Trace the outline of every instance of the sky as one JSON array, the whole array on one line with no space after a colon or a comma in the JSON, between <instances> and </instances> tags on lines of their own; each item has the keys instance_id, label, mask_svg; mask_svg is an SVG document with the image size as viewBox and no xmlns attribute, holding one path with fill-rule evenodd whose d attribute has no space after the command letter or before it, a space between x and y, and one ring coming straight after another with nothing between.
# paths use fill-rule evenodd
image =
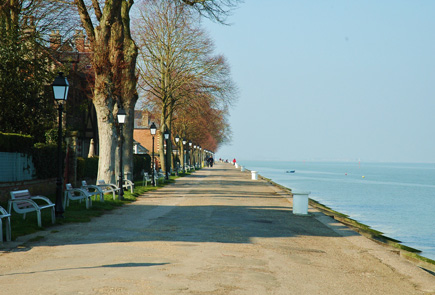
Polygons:
<instances>
[{"instance_id":1,"label":"sky","mask_svg":"<svg viewBox=\"0 0 435 295\"><path fill-rule=\"evenodd\" d=\"M228 20L231 26L225 26L206 21L204 26L215 43L217 54L223 54L231 67L232 77L239 89L238 101L230 111L229 121L232 132L232 142L218 149L216 158L245 160L330 161L403 162L435 162L435 1L401 0L328 1L322 0L295 1L291 0L245 0Z\"/></svg>"}]
</instances>

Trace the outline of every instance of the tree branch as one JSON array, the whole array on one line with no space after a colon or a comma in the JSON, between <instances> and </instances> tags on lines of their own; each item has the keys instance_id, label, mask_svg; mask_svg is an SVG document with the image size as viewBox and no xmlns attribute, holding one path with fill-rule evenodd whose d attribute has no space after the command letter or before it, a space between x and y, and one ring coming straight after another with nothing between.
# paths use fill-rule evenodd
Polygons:
<instances>
[{"instance_id":1,"label":"tree branch","mask_svg":"<svg viewBox=\"0 0 435 295\"><path fill-rule=\"evenodd\" d=\"M94 43L95 39L95 34L94 27L92 22L85 4L83 0L75 0L76 5L84 28L85 28L87 35L91 43Z\"/></svg>"},{"instance_id":2,"label":"tree branch","mask_svg":"<svg viewBox=\"0 0 435 295\"><path fill-rule=\"evenodd\" d=\"M95 13L96 16L98 21L100 21L102 17L102 14L99 3L98 4L98 0L92 0L92 2Z\"/></svg>"}]
</instances>

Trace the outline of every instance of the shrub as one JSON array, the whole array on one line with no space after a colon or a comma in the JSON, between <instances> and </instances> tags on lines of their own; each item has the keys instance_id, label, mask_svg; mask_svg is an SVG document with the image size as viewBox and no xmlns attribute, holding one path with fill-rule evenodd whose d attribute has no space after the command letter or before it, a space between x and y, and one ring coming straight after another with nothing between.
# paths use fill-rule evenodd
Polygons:
<instances>
[{"instance_id":1,"label":"shrub","mask_svg":"<svg viewBox=\"0 0 435 295\"><path fill-rule=\"evenodd\" d=\"M1 133L0 131L0 151L3 152L14 152L27 154L31 154L32 149L34 142L33 136L11 133Z\"/></svg>"},{"instance_id":2,"label":"shrub","mask_svg":"<svg viewBox=\"0 0 435 295\"><path fill-rule=\"evenodd\" d=\"M133 167L134 165L133 172L133 178L136 179L140 178L142 176L141 173L143 169L146 172L151 173L151 158L149 154L141 155L135 154L133 158Z\"/></svg>"},{"instance_id":3,"label":"shrub","mask_svg":"<svg viewBox=\"0 0 435 295\"><path fill-rule=\"evenodd\" d=\"M98 163L99 159L98 156L95 156L91 158L86 158L78 157L77 160L77 179L81 180L82 179L96 179L98 172Z\"/></svg>"},{"instance_id":4,"label":"shrub","mask_svg":"<svg viewBox=\"0 0 435 295\"><path fill-rule=\"evenodd\" d=\"M35 167L36 173L36 177L39 179L52 178L57 176L57 145L51 144L46 144L39 143L35 144L32 152L33 162ZM64 159L66 155L62 155L62 159Z\"/></svg>"}]
</instances>

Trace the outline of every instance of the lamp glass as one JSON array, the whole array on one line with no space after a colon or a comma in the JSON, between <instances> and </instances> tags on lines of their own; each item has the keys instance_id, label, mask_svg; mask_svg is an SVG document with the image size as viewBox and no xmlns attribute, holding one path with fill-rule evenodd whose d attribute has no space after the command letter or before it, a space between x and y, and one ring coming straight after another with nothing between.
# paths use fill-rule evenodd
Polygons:
<instances>
[{"instance_id":1,"label":"lamp glass","mask_svg":"<svg viewBox=\"0 0 435 295\"><path fill-rule=\"evenodd\" d=\"M151 135L155 135L156 133L157 128L154 122L153 122L150 127L150 129Z\"/></svg>"},{"instance_id":2,"label":"lamp glass","mask_svg":"<svg viewBox=\"0 0 435 295\"><path fill-rule=\"evenodd\" d=\"M121 108L121 109L118 110L117 119L118 117L118 123L123 124L125 123L126 114L125 110Z\"/></svg>"},{"instance_id":3,"label":"lamp glass","mask_svg":"<svg viewBox=\"0 0 435 295\"><path fill-rule=\"evenodd\" d=\"M180 139L178 135L175 137L175 142L178 143Z\"/></svg>"},{"instance_id":4,"label":"lamp glass","mask_svg":"<svg viewBox=\"0 0 435 295\"><path fill-rule=\"evenodd\" d=\"M53 87L54 97L57 100L66 100L67 98L69 88L69 84L66 77L64 77L62 72L59 72L59 74L55 79L51 86Z\"/></svg>"},{"instance_id":5,"label":"lamp glass","mask_svg":"<svg viewBox=\"0 0 435 295\"><path fill-rule=\"evenodd\" d=\"M169 138L169 133L167 130L164 132L164 136L165 140L168 140Z\"/></svg>"}]
</instances>

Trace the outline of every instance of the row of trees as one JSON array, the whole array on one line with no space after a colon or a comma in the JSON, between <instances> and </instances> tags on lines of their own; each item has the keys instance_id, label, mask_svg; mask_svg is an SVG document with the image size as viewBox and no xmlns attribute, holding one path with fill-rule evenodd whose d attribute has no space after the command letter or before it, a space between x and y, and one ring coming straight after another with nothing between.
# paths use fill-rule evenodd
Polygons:
<instances>
[{"instance_id":1,"label":"row of trees","mask_svg":"<svg viewBox=\"0 0 435 295\"><path fill-rule=\"evenodd\" d=\"M61 28L64 35L75 25L71 15L76 14L90 42L90 48L93 53L92 64L95 76L92 98L97 114L99 134L99 159L98 178L113 182L115 178L115 164L117 160L118 138L120 131L116 123L118 109L122 108L128 113L124 129L124 171L131 172L132 167L134 111L138 98L138 71L141 77L140 86L147 94L147 103L150 108L161 113L160 122L161 129L167 128L191 139L197 139L210 145L210 149L226 139L223 131L228 129L225 119L228 103L234 94L234 87L229 79L228 68L223 57L211 55L211 42L198 27L199 16L205 16L222 23L238 0L186 0L144 1L141 5L142 16L138 22L138 32L133 38L131 25L131 12L134 0L65 0L61 1L33 0L1 0L0 7L2 32L6 32L7 40L27 52L17 55L22 57L23 63L35 62L34 69L18 63L6 64L2 62L0 77L2 103L12 97L29 96L21 102L33 112L41 111L49 121L53 119L53 111L38 109L42 104L49 106L46 85L50 84L60 64L50 58L50 53L44 45L43 37L48 30ZM39 43L23 47L22 39L30 19L35 30L34 38ZM12 118L9 131L34 133L40 126L30 130L17 126L19 118ZM12 79L27 82L15 89L13 95L6 93ZM2 107L0 118L2 128L9 115ZM19 31L20 40L10 39L11 31ZM28 81L39 81L34 91ZM16 110L21 118L34 118ZM194 121L203 123L192 132ZM28 57L33 51L37 52L32 59ZM37 61L49 63L36 65ZM1 57L7 54L3 49ZM33 69L29 74L25 69ZM46 53L47 58L40 57ZM144 34L148 37L140 38ZM134 39L140 40L137 44Z\"/></svg>"},{"instance_id":2,"label":"row of trees","mask_svg":"<svg viewBox=\"0 0 435 295\"><path fill-rule=\"evenodd\" d=\"M183 139L191 140L209 150L214 150L229 137L229 128L226 122L226 118L228 107L235 96L236 90L229 73L229 68L223 56L213 55L213 43L201 27L199 17L185 6L181 6L172 0L146 0L140 7L140 15L135 23L135 38L138 42L139 52L139 58L140 88L146 95L144 106L159 115L160 131L163 135L164 130L169 130L171 135L178 135L181 143ZM172 153L167 153L165 158L164 151L160 148L160 156L162 167L166 167L166 161L171 162ZM168 149L172 151L172 140L168 140ZM163 136L159 145L163 146ZM180 145L182 153L184 147Z\"/></svg>"}]
</instances>

